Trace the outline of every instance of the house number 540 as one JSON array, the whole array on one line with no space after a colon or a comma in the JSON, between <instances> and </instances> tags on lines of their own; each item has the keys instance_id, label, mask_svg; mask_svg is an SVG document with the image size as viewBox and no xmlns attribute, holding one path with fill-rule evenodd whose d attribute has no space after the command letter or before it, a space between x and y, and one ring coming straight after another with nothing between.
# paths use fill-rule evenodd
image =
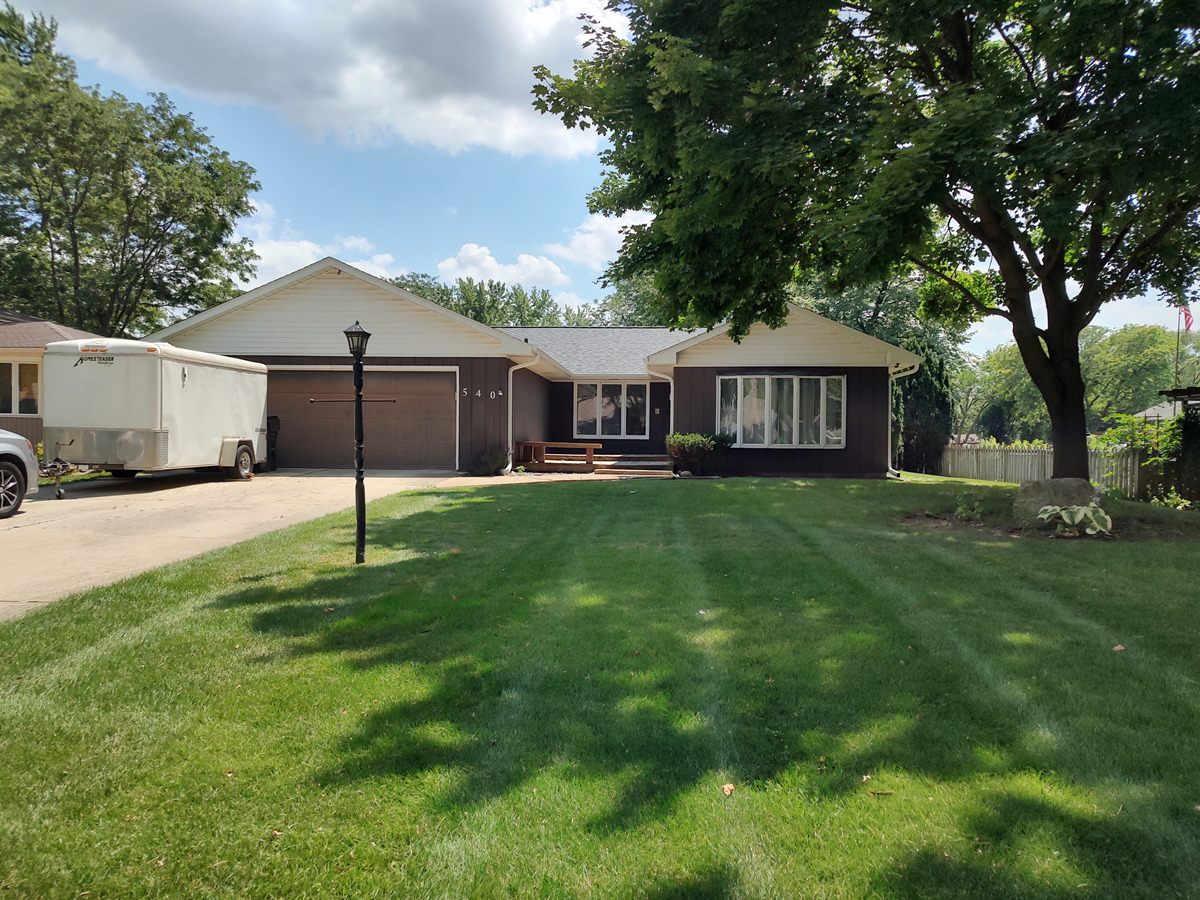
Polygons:
<instances>
[{"instance_id":1,"label":"house number 540","mask_svg":"<svg viewBox=\"0 0 1200 900\"><path fill-rule=\"evenodd\" d=\"M493 390L488 393L488 399L496 399L503 396L503 390ZM481 389L476 389L474 392L474 397L481 398L483 397L483 393ZM462 388L462 396L467 397L471 395L468 388Z\"/></svg>"}]
</instances>

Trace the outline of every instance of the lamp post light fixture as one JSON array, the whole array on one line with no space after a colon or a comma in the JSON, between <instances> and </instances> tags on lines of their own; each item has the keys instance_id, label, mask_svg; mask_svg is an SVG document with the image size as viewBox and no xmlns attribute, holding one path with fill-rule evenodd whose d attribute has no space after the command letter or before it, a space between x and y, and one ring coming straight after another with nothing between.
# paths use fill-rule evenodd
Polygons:
<instances>
[{"instance_id":1,"label":"lamp post light fixture","mask_svg":"<svg viewBox=\"0 0 1200 900\"><path fill-rule=\"evenodd\" d=\"M353 360L355 449L356 482L355 487L356 519L356 538L355 561L357 565L365 562L365 532L366 528L363 445L364 434L363 417L363 360L370 334L357 322L344 330Z\"/></svg>"}]
</instances>

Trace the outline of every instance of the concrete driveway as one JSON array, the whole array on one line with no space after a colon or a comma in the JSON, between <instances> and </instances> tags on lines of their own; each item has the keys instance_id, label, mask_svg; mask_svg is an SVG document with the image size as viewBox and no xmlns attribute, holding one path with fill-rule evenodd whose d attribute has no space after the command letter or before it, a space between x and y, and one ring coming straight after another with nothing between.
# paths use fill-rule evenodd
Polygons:
<instances>
[{"instance_id":1,"label":"concrete driveway","mask_svg":"<svg viewBox=\"0 0 1200 900\"><path fill-rule=\"evenodd\" d=\"M12 617L71 593L127 578L146 570L353 506L353 471L322 469L294 469L259 475L248 481L231 481L219 475L193 472L144 474L130 481L107 478L66 485L66 499L54 500L54 489L45 487L27 499L18 514L0 522L0 619ZM367 501L402 491L424 488L458 477L449 471L368 471L365 481Z\"/></svg>"}]
</instances>

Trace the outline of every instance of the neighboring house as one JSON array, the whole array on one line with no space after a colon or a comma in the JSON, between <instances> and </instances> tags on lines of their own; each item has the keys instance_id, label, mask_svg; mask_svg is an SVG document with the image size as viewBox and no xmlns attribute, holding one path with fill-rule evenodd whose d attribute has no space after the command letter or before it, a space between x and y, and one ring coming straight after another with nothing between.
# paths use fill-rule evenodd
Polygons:
<instances>
[{"instance_id":1,"label":"neighboring house","mask_svg":"<svg viewBox=\"0 0 1200 900\"><path fill-rule=\"evenodd\" d=\"M668 431L726 433L734 440L726 461L736 473L796 473L882 476L889 468L890 379L915 372L922 358L797 307L779 330L756 325L740 344L729 339L724 328L686 334L662 328L489 328L330 257L147 337L185 347L255 360L268 365L268 414L280 417L278 465L351 467L351 404L308 401L351 397L350 360L342 330L357 320L372 334L367 353L365 397L399 401L366 405L366 460L375 468L426 467L465 468L481 450L511 449L515 441L600 442L608 453L661 453Z\"/></svg>"},{"instance_id":2,"label":"neighboring house","mask_svg":"<svg viewBox=\"0 0 1200 900\"><path fill-rule=\"evenodd\" d=\"M85 331L61 325L42 319L6 310L0 309L0 428L15 432L27 438L36 445L42 440L42 415L43 405L41 372L43 349L46 344L57 341L93 338L97 336Z\"/></svg>"},{"instance_id":3,"label":"neighboring house","mask_svg":"<svg viewBox=\"0 0 1200 900\"><path fill-rule=\"evenodd\" d=\"M1174 400L1167 400L1134 414L1134 418L1140 418L1152 422L1165 421L1175 417L1182 411L1182 405L1180 401Z\"/></svg>"}]
</instances>

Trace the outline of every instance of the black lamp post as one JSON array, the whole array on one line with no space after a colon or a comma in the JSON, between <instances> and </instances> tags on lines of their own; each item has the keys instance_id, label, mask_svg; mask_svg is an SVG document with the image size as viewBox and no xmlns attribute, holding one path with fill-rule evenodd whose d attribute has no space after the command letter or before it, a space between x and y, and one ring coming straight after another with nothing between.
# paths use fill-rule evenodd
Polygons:
<instances>
[{"instance_id":1,"label":"black lamp post","mask_svg":"<svg viewBox=\"0 0 1200 900\"><path fill-rule=\"evenodd\" d=\"M353 368L355 411L355 455L356 477L355 491L356 509L356 565L365 561L365 528L366 524L365 509L363 442L364 437L363 416L363 359L370 334L357 321L344 331L348 342L349 350L354 359Z\"/></svg>"}]
</instances>

